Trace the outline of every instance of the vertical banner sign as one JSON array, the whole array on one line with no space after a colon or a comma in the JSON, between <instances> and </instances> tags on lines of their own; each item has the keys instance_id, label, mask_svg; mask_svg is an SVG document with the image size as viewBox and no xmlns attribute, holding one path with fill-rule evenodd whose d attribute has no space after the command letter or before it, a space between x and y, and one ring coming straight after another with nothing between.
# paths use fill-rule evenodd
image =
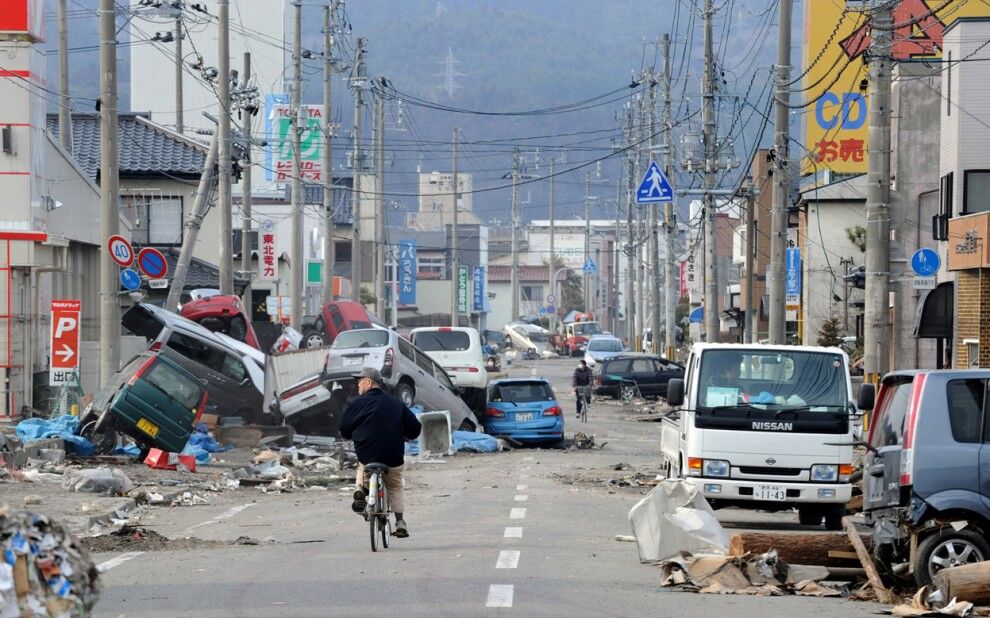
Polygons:
<instances>
[{"instance_id":1,"label":"vertical banner sign","mask_svg":"<svg viewBox=\"0 0 990 618\"><path fill-rule=\"evenodd\" d=\"M807 99L815 102L805 117L805 151L811 153L802 160L801 174L830 170L840 173L865 173L867 169L868 108L867 89L860 85L868 79L867 51L872 41L868 12L848 10L863 2L810 0L804 2L804 66L808 67L804 82ZM936 59L942 57L943 33L957 18L990 16L990 5L986 2L947 2L943 0L901 0L891 9L894 25L892 55L895 60Z\"/></svg>"},{"instance_id":2,"label":"vertical banner sign","mask_svg":"<svg viewBox=\"0 0 990 618\"><path fill-rule=\"evenodd\" d=\"M681 260L679 266L679 298L683 298L687 296L688 289L687 286L687 261Z\"/></svg>"},{"instance_id":3,"label":"vertical banner sign","mask_svg":"<svg viewBox=\"0 0 990 618\"><path fill-rule=\"evenodd\" d=\"M57 300L53 299L51 303L51 330L49 376L49 385L58 386L71 382L77 381L76 372L78 366L79 332L81 301L68 299Z\"/></svg>"},{"instance_id":4,"label":"vertical banner sign","mask_svg":"<svg viewBox=\"0 0 990 618\"><path fill-rule=\"evenodd\" d=\"M473 301L472 310L475 312L484 312L484 303L486 296L485 284L486 282L486 268L483 266L476 266L473 271Z\"/></svg>"},{"instance_id":5,"label":"vertical banner sign","mask_svg":"<svg viewBox=\"0 0 990 618\"><path fill-rule=\"evenodd\" d=\"M399 305L415 305L416 301L416 281L417 275L416 240L399 240L399 256L398 260L399 276Z\"/></svg>"},{"instance_id":6,"label":"vertical banner sign","mask_svg":"<svg viewBox=\"0 0 990 618\"><path fill-rule=\"evenodd\" d=\"M294 160L292 131L293 112L286 95L269 95L266 99L266 114L265 125L269 143L266 153L266 180L278 183L288 183L292 181ZM303 182L322 183L322 154L324 115L322 105L302 105L300 113L300 156Z\"/></svg>"},{"instance_id":7,"label":"vertical banner sign","mask_svg":"<svg viewBox=\"0 0 990 618\"><path fill-rule=\"evenodd\" d=\"M261 251L259 259L259 278L263 281L273 281L278 278L278 274L276 250L276 235L274 221L267 219L261 223L261 241L260 245Z\"/></svg>"},{"instance_id":8,"label":"vertical banner sign","mask_svg":"<svg viewBox=\"0 0 990 618\"><path fill-rule=\"evenodd\" d=\"M468 266L459 266L457 274L457 310L460 315L468 312Z\"/></svg>"},{"instance_id":9,"label":"vertical banner sign","mask_svg":"<svg viewBox=\"0 0 990 618\"><path fill-rule=\"evenodd\" d=\"M786 303L786 311L800 310L801 302L802 276L802 264L799 248L787 248L786 253L785 289Z\"/></svg>"}]
</instances>

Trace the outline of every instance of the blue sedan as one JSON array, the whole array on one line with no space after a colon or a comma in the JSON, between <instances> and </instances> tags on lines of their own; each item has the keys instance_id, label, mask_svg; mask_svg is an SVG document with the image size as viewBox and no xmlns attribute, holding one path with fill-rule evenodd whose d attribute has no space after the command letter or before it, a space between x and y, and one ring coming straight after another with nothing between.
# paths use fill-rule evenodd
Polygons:
<instances>
[{"instance_id":1,"label":"blue sedan","mask_svg":"<svg viewBox=\"0 0 990 618\"><path fill-rule=\"evenodd\" d=\"M556 442L563 439L564 431L563 409L556 400L553 390L548 382L543 378L497 379L489 385L488 404L484 420L485 432L494 435L504 435L521 442Z\"/></svg>"}]
</instances>

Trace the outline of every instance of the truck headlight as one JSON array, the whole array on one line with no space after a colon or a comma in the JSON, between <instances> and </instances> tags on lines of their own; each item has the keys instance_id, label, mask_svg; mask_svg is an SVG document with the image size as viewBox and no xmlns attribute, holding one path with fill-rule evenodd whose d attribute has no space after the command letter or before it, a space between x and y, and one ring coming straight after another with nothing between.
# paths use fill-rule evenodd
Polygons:
<instances>
[{"instance_id":1,"label":"truck headlight","mask_svg":"<svg viewBox=\"0 0 990 618\"><path fill-rule=\"evenodd\" d=\"M728 461L722 460L711 460L705 459L703 466L703 476L708 477L729 477L730 465Z\"/></svg>"},{"instance_id":2,"label":"truck headlight","mask_svg":"<svg viewBox=\"0 0 990 618\"><path fill-rule=\"evenodd\" d=\"M836 482L838 479L838 465L834 464L818 464L811 467L811 480L814 482Z\"/></svg>"}]
</instances>

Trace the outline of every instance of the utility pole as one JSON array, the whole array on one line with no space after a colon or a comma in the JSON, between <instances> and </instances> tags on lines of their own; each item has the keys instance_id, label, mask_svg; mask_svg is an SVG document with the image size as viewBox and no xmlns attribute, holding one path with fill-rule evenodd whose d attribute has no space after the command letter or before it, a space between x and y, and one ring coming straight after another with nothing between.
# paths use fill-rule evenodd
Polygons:
<instances>
[{"instance_id":1,"label":"utility pole","mask_svg":"<svg viewBox=\"0 0 990 618\"><path fill-rule=\"evenodd\" d=\"M452 176L452 184L453 212L451 234L451 284L450 305L451 325L455 327L459 326L458 295L458 271L459 265L458 242L458 147L459 129L455 127L453 131Z\"/></svg>"},{"instance_id":2,"label":"utility pole","mask_svg":"<svg viewBox=\"0 0 990 618\"><path fill-rule=\"evenodd\" d=\"M241 183L241 206L242 214L241 237L241 269L242 277L248 281L243 296L245 306L251 306L251 281L253 276L251 256L252 208L252 153L253 149L252 134L252 123L253 115L250 110L244 109L242 113L242 125L241 129L246 143L246 163L243 167ZM249 85L251 77L251 57L250 52L245 52L243 56L243 68L242 83L246 89Z\"/></svg>"},{"instance_id":3,"label":"utility pole","mask_svg":"<svg viewBox=\"0 0 990 618\"><path fill-rule=\"evenodd\" d=\"M219 64L218 93L220 106L219 121L219 150L218 154L219 176L218 196L219 208L219 283L220 293L226 295L233 294L232 210L231 135L231 100L230 91L231 81L229 43L229 0L219 0L218 55ZM293 322L297 328L300 322Z\"/></svg>"},{"instance_id":4,"label":"utility pole","mask_svg":"<svg viewBox=\"0 0 990 618\"><path fill-rule=\"evenodd\" d=\"M67 152L72 153L72 127L69 88L68 47L68 39L67 0L58 0L57 11L59 50L59 133L60 143Z\"/></svg>"},{"instance_id":5,"label":"utility pole","mask_svg":"<svg viewBox=\"0 0 990 618\"><path fill-rule=\"evenodd\" d=\"M291 196L291 258L290 281L290 325L298 330L302 329L303 304L304 246L303 213L304 190L302 179L301 158L301 122L302 115L301 104L301 18L302 8L300 0L294 0L294 37L292 59L293 67L290 109L292 116L291 128L292 132L293 170Z\"/></svg>"},{"instance_id":6,"label":"utility pole","mask_svg":"<svg viewBox=\"0 0 990 618\"><path fill-rule=\"evenodd\" d=\"M584 198L585 223L584 246L584 262L586 266L590 258L591 235L590 212L590 172L586 172ZM587 312L591 311L592 294L591 295L592 274L585 269L583 275L584 297L584 311Z\"/></svg>"},{"instance_id":7,"label":"utility pole","mask_svg":"<svg viewBox=\"0 0 990 618\"><path fill-rule=\"evenodd\" d=\"M521 160L518 147L513 151L512 176L511 228L511 243L512 262L510 279L511 295L511 320L517 320L519 316L519 305L520 301L519 290L519 259L517 243L517 231L519 220L519 189Z\"/></svg>"},{"instance_id":8,"label":"utility pole","mask_svg":"<svg viewBox=\"0 0 990 618\"><path fill-rule=\"evenodd\" d=\"M717 222L715 201L712 192L715 188L717 163L716 140L714 60L712 32L712 23L714 14L713 0L705 0L704 29L705 68L703 85L704 97L703 115L705 156L704 191L703 206L705 215L706 237L705 290L704 315L706 342L713 343L718 341L720 307L718 277Z\"/></svg>"},{"instance_id":9,"label":"utility pole","mask_svg":"<svg viewBox=\"0 0 990 618\"><path fill-rule=\"evenodd\" d=\"M374 285L376 300L376 308L379 316L384 315L385 305L385 208L384 185L385 176L384 145L385 104L383 95L379 95L375 97L374 110L375 134L374 150L376 180L375 249L375 278Z\"/></svg>"},{"instance_id":10,"label":"utility pole","mask_svg":"<svg viewBox=\"0 0 990 618\"><path fill-rule=\"evenodd\" d=\"M549 223L549 244L548 267L549 280L548 295L555 295L555 281L554 281L556 265L555 264L555 197L554 193L555 183L555 157L551 157L550 164L549 191L548 201ZM554 303L550 303L555 307L555 312L549 317L551 329L555 331L556 323L556 309L561 299L556 299Z\"/></svg>"},{"instance_id":11,"label":"utility pole","mask_svg":"<svg viewBox=\"0 0 990 618\"><path fill-rule=\"evenodd\" d=\"M664 297L665 345L666 350L665 355L670 360L675 360L676 348L676 335L675 331L676 313L675 301L679 294L679 283L675 275L675 262L674 239L676 220L674 202L669 202L664 204L664 228L666 248L666 258L664 262L664 278L666 285L666 293ZM671 80L670 35L664 33L663 40L664 76L664 104L662 120L663 126L663 167L669 180L673 176L671 133ZM653 337L658 340L656 332Z\"/></svg>"},{"instance_id":12,"label":"utility pole","mask_svg":"<svg viewBox=\"0 0 990 618\"><path fill-rule=\"evenodd\" d=\"M642 335L645 330L648 300L647 293L648 242L646 236L645 216L642 208L634 198L634 214L636 221L636 251L637 273L635 282L636 304L636 331L637 351L643 351ZM635 179L641 179L644 175L644 161L647 149L646 140L648 128L646 118L645 97L637 94L636 129L635 138L637 142L636 153L636 166ZM648 79L645 74L640 74L639 81Z\"/></svg>"},{"instance_id":13,"label":"utility pole","mask_svg":"<svg viewBox=\"0 0 990 618\"><path fill-rule=\"evenodd\" d=\"M100 102L101 134L100 166L101 180L101 243L107 243L110 237L119 232L119 161L118 110L115 0L100 0L100 79L101 85ZM118 268L105 246L100 255L100 386L106 386L119 368L120 356L120 320Z\"/></svg>"},{"instance_id":14,"label":"utility pole","mask_svg":"<svg viewBox=\"0 0 990 618\"><path fill-rule=\"evenodd\" d=\"M620 305L619 278L621 259L621 242L622 238L621 227L621 213L623 173L619 172L616 183L615 220L613 247L612 274L613 274L611 286L611 314L612 318L610 326L610 330L614 333L619 333L619 311Z\"/></svg>"},{"instance_id":15,"label":"utility pole","mask_svg":"<svg viewBox=\"0 0 990 618\"><path fill-rule=\"evenodd\" d=\"M324 6L323 22L324 40L323 65L323 100L324 112L323 135L323 202L324 218L323 267L324 275L322 301L325 304L333 301L335 246L334 242L335 226L333 196L332 144L333 132L332 82L333 60L332 52L336 30L336 4Z\"/></svg>"},{"instance_id":16,"label":"utility pole","mask_svg":"<svg viewBox=\"0 0 990 618\"><path fill-rule=\"evenodd\" d=\"M182 43L183 37L182 17L181 10L175 21L175 98L176 120L176 131L183 134L184 128L183 65L183 47Z\"/></svg>"},{"instance_id":17,"label":"utility pole","mask_svg":"<svg viewBox=\"0 0 990 618\"><path fill-rule=\"evenodd\" d=\"M791 178L789 165L789 90L792 0L780 0L776 78L775 115L775 148L772 191L770 271L766 279L769 297L769 343L777 345L786 344L786 317L785 270L788 216L788 198ZM871 99L870 108L874 107Z\"/></svg>"},{"instance_id":18,"label":"utility pole","mask_svg":"<svg viewBox=\"0 0 990 618\"><path fill-rule=\"evenodd\" d=\"M361 175L363 166L361 152L361 127L362 99L364 84L364 47L366 42L365 38L358 38L357 43L357 48L355 52L355 63L351 79L351 85L354 90L353 154L352 158L353 180L352 205L352 240L351 263L352 295L360 303L362 270L361 257L360 233L361 217Z\"/></svg>"},{"instance_id":19,"label":"utility pole","mask_svg":"<svg viewBox=\"0 0 990 618\"><path fill-rule=\"evenodd\" d=\"M627 265L625 286L626 304L626 330L628 346L635 346L637 338L635 321L636 309L636 299L634 293L634 281L636 277L634 230L634 216L633 196L636 190L635 154L632 148L633 140L633 121L634 109L631 100L627 105L626 131L627 167L626 214L627 218L626 241L625 249Z\"/></svg>"},{"instance_id":20,"label":"utility pole","mask_svg":"<svg viewBox=\"0 0 990 618\"><path fill-rule=\"evenodd\" d=\"M871 28L872 42L868 51L869 74L868 161L867 183L866 269L864 355L865 381L874 383L889 370L888 327L889 320L890 196L891 49L893 32L892 3L888 0L875 0Z\"/></svg>"},{"instance_id":21,"label":"utility pole","mask_svg":"<svg viewBox=\"0 0 990 618\"><path fill-rule=\"evenodd\" d=\"M164 308L168 311L176 311L185 282L194 247L203 221L209 209L209 200L216 177L215 168L217 164L219 139L218 130L213 135L198 185L192 211L184 224L183 240Z\"/></svg>"},{"instance_id":22,"label":"utility pole","mask_svg":"<svg viewBox=\"0 0 990 618\"><path fill-rule=\"evenodd\" d=\"M756 343L755 330L756 319L755 312L758 305L754 303L755 265L756 261L755 250L756 244L755 233L755 194L756 188L753 184L751 178L747 178L746 191L746 231L745 264L746 274L745 283L747 303L744 309L744 343Z\"/></svg>"},{"instance_id":23,"label":"utility pole","mask_svg":"<svg viewBox=\"0 0 990 618\"><path fill-rule=\"evenodd\" d=\"M661 323L661 299L666 296L662 291L662 282L660 262L660 248L658 222L658 207L657 203L650 203L648 216L650 261L651 272L650 283L652 303L651 320L651 351L656 354L661 351L660 335ZM649 127L649 161L653 161L656 151L656 91L657 81L651 66L649 73L649 112L650 116ZM666 157L663 164L666 168ZM665 168L665 174L669 173Z\"/></svg>"}]
</instances>

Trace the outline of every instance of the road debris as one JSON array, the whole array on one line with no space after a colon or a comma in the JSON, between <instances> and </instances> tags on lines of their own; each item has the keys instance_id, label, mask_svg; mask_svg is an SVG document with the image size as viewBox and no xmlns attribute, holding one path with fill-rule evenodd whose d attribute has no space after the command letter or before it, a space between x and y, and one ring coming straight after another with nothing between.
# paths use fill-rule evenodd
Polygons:
<instances>
[{"instance_id":1,"label":"road debris","mask_svg":"<svg viewBox=\"0 0 990 618\"><path fill-rule=\"evenodd\" d=\"M829 576L825 568L794 565L789 565L778 558L777 552L773 550L759 555L733 556L686 553L676 558L664 561L661 565L661 586L679 588L704 594L727 594L769 596L793 595L823 597L840 597L842 592L821 583Z\"/></svg>"},{"instance_id":2,"label":"road debris","mask_svg":"<svg viewBox=\"0 0 990 618\"><path fill-rule=\"evenodd\" d=\"M62 525L43 515L26 511L12 511L0 502L0 598L0 616L52 616L89 615L98 598L98 573L95 564L86 550Z\"/></svg>"},{"instance_id":3,"label":"road debris","mask_svg":"<svg viewBox=\"0 0 990 618\"><path fill-rule=\"evenodd\" d=\"M897 616L969 616L973 611L974 606L972 602L959 600L952 598L948 603L944 602L938 590L933 591L932 586L925 586L917 591L909 603L901 603L889 609L877 612Z\"/></svg>"},{"instance_id":4,"label":"road debris","mask_svg":"<svg viewBox=\"0 0 990 618\"><path fill-rule=\"evenodd\" d=\"M602 449L607 443L596 444L594 435L588 435L582 432L576 432L574 436L573 443L574 448L583 450L586 449Z\"/></svg>"},{"instance_id":5,"label":"road debris","mask_svg":"<svg viewBox=\"0 0 990 618\"><path fill-rule=\"evenodd\" d=\"M133 489L133 485L129 478L120 470L101 466L96 468L67 470L62 483L65 488L78 492L101 493L111 495L123 495Z\"/></svg>"},{"instance_id":6,"label":"road debris","mask_svg":"<svg viewBox=\"0 0 990 618\"><path fill-rule=\"evenodd\" d=\"M641 562L648 563L667 559L685 552L713 552L726 553L729 545L729 539L710 506L694 486L682 480L665 480L630 510L629 517L636 540Z\"/></svg>"}]
</instances>

